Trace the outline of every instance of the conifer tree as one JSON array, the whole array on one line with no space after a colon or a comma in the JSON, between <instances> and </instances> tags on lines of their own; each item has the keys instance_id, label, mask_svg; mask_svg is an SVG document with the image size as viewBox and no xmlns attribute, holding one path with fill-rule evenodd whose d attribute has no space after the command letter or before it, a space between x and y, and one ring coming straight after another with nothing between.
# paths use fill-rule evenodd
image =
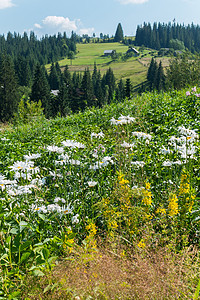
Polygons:
<instances>
[{"instance_id":1,"label":"conifer tree","mask_svg":"<svg viewBox=\"0 0 200 300\"><path fill-rule=\"evenodd\" d=\"M157 63L154 59L153 57L150 64L150 65L148 69L147 76L147 80L149 83L150 89L154 89L156 84L157 74L158 68Z\"/></svg>"},{"instance_id":2,"label":"conifer tree","mask_svg":"<svg viewBox=\"0 0 200 300\"><path fill-rule=\"evenodd\" d=\"M94 93L96 97L97 101L97 105L98 107L102 107L104 103L103 91L102 90L101 76L100 69L97 74L96 83L94 89Z\"/></svg>"},{"instance_id":3,"label":"conifer tree","mask_svg":"<svg viewBox=\"0 0 200 300\"><path fill-rule=\"evenodd\" d=\"M97 79L98 73L96 63L95 61L94 65L93 74L92 75L93 87L95 87Z\"/></svg>"},{"instance_id":4,"label":"conifer tree","mask_svg":"<svg viewBox=\"0 0 200 300\"><path fill-rule=\"evenodd\" d=\"M48 100L50 96L50 91L48 83L45 72L43 67L38 64L37 63L34 74L32 89L31 94L31 100L38 102L40 99L42 103L42 107L44 108L45 115L48 109L47 107L48 105Z\"/></svg>"},{"instance_id":5,"label":"conifer tree","mask_svg":"<svg viewBox=\"0 0 200 300\"><path fill-rule=\"evenodd\" d=\"M52 90L59 90L60 81L57 72L56 68L53 62L51 65L51 67L49 77L48 79L50 88Z\"/></svg>"},{"instance_id":6,"label":"conifer tree","mask_svg":"<svg viewBox=\"0 0 200 300\"><path fill-rule=\"evenodd\" d=\"M15 60L14 65L15 63L15 68L17 79L18 77L18 84L21 86L30 86L31 84L31 72L29 63L28 59L27 59L22 56L18 56Z\"/></svg>"},{"instance_id":7,"label":"conifer tree","mask_svg":"<svg viewBox=\"0 0 200 300\"><path fill-rule=\"evenodd\" d=\"M69 111L73 108L72 97L72 84L71 75L68 69L68 66L66 66L62 76L62 82L60 90L59 96L58 96L59 110L62 116L64 116L69 113Z\"/></svg>"},{"instance_id":8,"label":"conifer tree","mask_svg":"<svg viewBox=\"0 0 200 300\"><path fill-rule=\"evenodd\" d=\"M18 100L17 85L17 80L15 74L14 64L10 56L6 54L2 54L0 58L0 120L3 121L7 121L11 119L13 117L17 110L19 99Z\"/></svg>"},{"instance_id":9,"label":"conifer tree","mask_svg":"<svg viewBox=\"0 0 200 300\"><path fill-rule=\"evenodd\" d=\"M102 84L104 91L104 95L106 95L108 104L110 104L112 102L114 94L115 88L115 77L113 72L111 68L109 68L106 73L106 75L105 73L102 79Z\"/></svg>"},{"instance_id":10,"label":"conifer tree","mask_svg":"<svg viewBox=\"0 0 200 300\"><path fill-rule=\"evenodd\" d=\"M132 85L130 79L131 78L127 78L126 80L125 87L125 98L126 96L129 100L131 97L132 89Z\"/></svg>"},{"instance_id":11,"label":"conifer tree","mask_svg":"<svg viewBox=\"0 0 200 300\"><path fill-rule=\"evenodd\" d=\"M156 88L159 92L160 91L165 89L165 78L164 71L162 66L162 62L160 61L157 72L156 84Z\"/></svg>"},{"instance_id":12,"label":"conifer tree","mask_svg":"<svg viewBox=\"0 0 200 300\"><path fill-rule=\"evenodd\" d=\"M85 69L81 84L81 89L82 93L81 100L81 109L85 109L86 107L90 107L96 104L94 100L95 98L93 93L93 89L92 82L90 74L88 67L87 69Z\"/></svg>"},{"instance_id":13,"label":"conifer tree","mask_svg":"<svg viewBox=\"0 0 200 300\"><path fill-rule=\"evenodd\" d=\"M114 37L114 41L117 42L118 42L122 41L124 37L123 32L122 26L120 22L117 27L116 32Z\"/></svg>"},{"instance_id":14,"label":"conifer tree","mask_svg":"<svg viewBox=\"0 0 200 300\"><path fill-rule=\"evenodd\" d=\"M72 95L71 108L73 112L77 112L79 110L81 99L81 84L82 78L80 74L81 73L74 72L72 78Z\"/></svg>"},{"instance_id":15,"label":"conifer tree","mask_svg":"<svg viewBox=\"0 0 200 300\"><path fill-rule=\"evenodd\" d=\"M55 63L55 68L59 79L59 83L61 83L62 72L60 66L58 62Z\"/></svg>"}]
</instances>

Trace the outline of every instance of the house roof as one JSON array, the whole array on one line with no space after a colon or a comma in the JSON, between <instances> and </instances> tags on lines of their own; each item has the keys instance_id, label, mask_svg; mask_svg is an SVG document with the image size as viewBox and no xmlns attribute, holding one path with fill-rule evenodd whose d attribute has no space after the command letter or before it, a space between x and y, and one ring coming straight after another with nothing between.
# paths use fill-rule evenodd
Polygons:
<instances>
[{"instance_id":1,"label":"house roof","mask_svg":"<svg viewBox=\"0 0 200 300\"><path fill-rule=\"evenodd\" d=\"M132 51L138 54L139 54L139 51L133 47L131 47L126 51L128 52Z\"/></svg>"},{"instance_id":2,"label":"house roof","mask_svg":"<svg viewBox=\"0 0 200 300\"><path fill-rule=\"evenodd\" d=\"M105 50L104 53L105 54L111 54L114 53L112 52L116 50Z\"/></svg>"}]
</instances>

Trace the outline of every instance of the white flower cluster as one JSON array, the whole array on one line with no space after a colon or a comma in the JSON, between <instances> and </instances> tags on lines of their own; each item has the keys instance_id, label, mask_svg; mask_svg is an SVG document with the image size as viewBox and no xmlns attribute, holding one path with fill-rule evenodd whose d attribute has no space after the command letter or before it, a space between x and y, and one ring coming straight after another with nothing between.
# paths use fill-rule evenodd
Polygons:
<instances>
[{"instance_id":1,"label":"white flower cluster","mask_svg":"<svg viewBox=\"0 0 200 300\"><path fill-rule=\"evenodd\" d=\"M79 142L78 142L71 140L65 140L67 141L63 141L62 143L64 147L77 148L84 149L85 147L85 145Z\"/></svg>"},{"instance_id":2,"label":"white flower cluster","mask_svg":"<svg viewBox=\"0 0 200 300\"><path fill-rule=\"evenodd\" d=\"M145 132L141 132L135 131L136 132L132 132L133 136L137 137L138 139L142 139L147 140L145 139L150 140L151 140L152 136L152 135L144 133Z\"/></svg>"},{"instance_id":3,"label":"white flower cluster","mask_svg":"<svg viewBox=\"0 0 200 300\"><path fill-rule=\"evenodd\" d=\"M91 140L93 137L97 138L103 138L104 137L104 133L103 132L97 133L92 132L91 135Z\"/></svg>"},{"instance_id":4,"label":"white flower cluster","mask_svg":"<svg viewBox=\"0 0 200 300\"><path fill-rule=\"evenodd\" d=\"M114 164L114 162L112 158L113 157L107 156L105 156L101 161L97 161L95 164L90 166L90 169L94 170L101 169L99 168L104 167L108 165L109 163Z\"/></svg>"},{"instance_id":5,"label":"white flower cluster","mask_svg":"<svg viewBox=\"0 0 200 300\"><path fill-rule=\"evenodd\" d=\"M126 149L131 148L131 149L136 145L133 143L131 144L124 141L121 145L121 147L126 148Z\"/></svg>"},{"instance_id":6,"label":"white flower cluster","mask_svg":"<svg viewBox=\"0 0 200 300\"><path fill-rule=\"evenodd\" d=\"M197 148L194 144L195 141L199 139L199 135L197 134L195 130L191 130L186 128L183 126L178 128L179 133L183 135L182 136L177 138L178 137L172 136L170 139L170 144L174 147L175 151L178 151L182 158L186 159L187 158L195 158L195 156L194 156L197 150Z\"/></svg>"},{"instance_id":7,"label":"white flower cluster","mask_svg":"<svg viewBox=\"0 0 200 300\"><path fill-rule=\"evenodd\" d=\"M121 115L118 119L112 118L110 121L112 125L118 125L129 124L135 122L135 118L134 117L126 116Z\"/></svg>"},{"instance_id":8,"label":"white flower cluster","mask_svg":"<svg viewBox=\"0 0 200 300\"><path fill-rule=\"evenodd\" d=\"M31 208L30 208L32 212L36 212L45 214L50 213L57 213L62 216L63 215L71 215L72 224L79 223L79 215L77 214L73 215L73 207L70 207L70 205L64 206L66 205L61 206L56 202L62 202L62 203L66 200L58 197L54 199L55 204L50 204L46 206L44 204L40 205L36 204L32 204Z\"/></svg>"}]
</instances>

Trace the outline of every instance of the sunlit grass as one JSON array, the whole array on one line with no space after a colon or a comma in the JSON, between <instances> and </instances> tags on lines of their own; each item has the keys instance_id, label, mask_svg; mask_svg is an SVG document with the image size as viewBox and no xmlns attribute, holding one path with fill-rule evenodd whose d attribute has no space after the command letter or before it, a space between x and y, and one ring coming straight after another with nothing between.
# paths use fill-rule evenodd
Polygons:
<instances>
[{"instance_id":1,"label":"sunlit grass","mask_svg":"<svg viewBox=\"0 0 200 300\"><path fill-rule=\"evenodd\" d=\"M30 123L24 125L16 122L11 131L5 127L0 133L1 158L0 163L0 212L1 216L0 229L0 270L1 274L0 289L1 295L14 298L23 291L25 295L31 299L37 299L39 291L43 291L44 299L71 297L101 297L115 299L116 289L122 299L132 294L138 299L147 299L154 295L154 299L192 298L198 285L199 247L199 141L200 123L199 98L195 88L188 90L172 91L165 93L146 93L120 103L114 103L101 109L91 108L77 114L51 120L47 120L42 116L36 118Z\"/></svg>"}]
</instances>

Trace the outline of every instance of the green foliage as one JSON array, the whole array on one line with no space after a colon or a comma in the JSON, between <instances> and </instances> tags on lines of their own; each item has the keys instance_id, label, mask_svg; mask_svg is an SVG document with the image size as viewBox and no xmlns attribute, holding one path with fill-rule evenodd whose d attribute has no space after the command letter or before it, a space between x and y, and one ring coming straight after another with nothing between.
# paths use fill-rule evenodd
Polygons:
<instances>
[{"instance_id":1,"label":"green foliage","mask_svg":"<svg viewBox=\"0 0 200 300\"><path fill-rule=\"evenodd\" d=\"M11 119L16 111L19 99L17 89L17 80L15 75L14 66L13 62L10 56L6 54L1 54L0 61L0 120L5 122Z\"/></svg>"},{"instance_id":2,"label":"green foliage","mask_svg":"<svg viewBox=\"0 0 200 300\"><path fill-rule=\"evenodd\" d=\"M18 111L14 116L14 122L18 124L26 124L32 122L34 123L35 122L39 121L39 117L40 119L43 115L43 111L42 104L40 100L38 102L30 101L30 99L25 97L20 98L22 99L21 100L18 105Z\"/></svg>"},{"instance_id":3,"label":"green foliage","mask_svg":"<svg viewBox=\"0 0 200 300\"><path fill-rule=\"evenodd\" d=\"M191 56L190 52L185 52L185 53L180 56L180 55L172 59L171 60L169 66L167 70L167 83L168 87L172 88L179 89L186 87L190 85L195 85L199 83L199 74L200 70L199 66L200 64L199 55Z\"/></svg>"},{"instance_id":4,"label":"green foliage","mask_svg":"<svg viewBox=\"0 0 200 300\"><path fill-rule=\"evenodd\" d=\"M157 89L155 90L162 91L160 90L165 90L166 86L165 81L166 81L166 77L164 73L163 66L162 68L162 63L160 60L159 67L156 61L152 58L150 65L148 69L147 76L147 81L149 85L149 89L152 90Z\"/></svg>"},{"instance_id":5,"label":"green foliage","mask_svg":"<svg viewBox=\"0 0 200 300\"><path fill-rule=\"evenodd\" d=\"M171 39L169 42L169 47L174 49L175 50L185 50L185 47L183 41L181 41L177 39Z\"/></svg>"},{"instance_id":6,"label":"green foliage","mask_svg":"<svg viewBox=\"0 0 200 300\"><path fill-rule=\"evenodd\" d=\"M123 36L123 31L121 23L119 23L117 27L116 32L114 37L114 41L117 42L119 42L123 40L124 34Z\"/></svg>"},{"instance_id":7,"label":"green foliage","mask_svg":"<svg viewBox=\"0 0 200 300\"><path fill-rule=\"evenodd\" d=\"M137 26L135 41L135 45L141 46L143 45L150 48L159 50L162 48L171 48L179 50L182 50L186 48L193 53L199 52L200 48L199 42L200 32L200 26L192 24L187 26L174 23L172 25L171 23L165 24L158 23L153 23L153 26L149 23L145 23L141 26Z\"/></svg>"},{"instance_id":8,"label":"green foliage","mask_svg":"<svg viewBox=\"0 0 200 300\"><path fill-rule=\"evenodd\" d=\"M53 62L62 58L67 55L71 51L76 52L76 38L74 34L68 39L65 32L62 36L60 32L56 35L50 36L46 35L39 40L34 33L35 32L31 32L29 36L25 31L22 37L20 34L8 32L7 36L2 35L0 38L0 52L4 51L11 54L16 62L16 70L19 70L22 66L19 65L19 62L26 62L33 72L33 64L39 62L41 65ZM27 67L23 63L23 67ZM20 81L22 78L20 74Z\"/></svg>"},{"instance_id":9,"label":"green foliage","mask_svg":"<svg viewBox=\"0 0 200 300\"><path fill-rule=\"evenodd\" d=\"M5 298L20 292L25 274L30 274L39 277L51 272L56 258L64 257L68 258L75 245L84 242L89 251L93 251L96 246L95 236L111 237L113 242L123 241L132 246L133 242L137 244L136 250L145 251L145 247L154 251L159 247L164 247L173 252L181 251L186 246L200 246L199 225L199 137L200 123L199 97L195 88L165 93L147 93L120 103L112 103L100 109L91 107L83 112L62 118L58 117L52 120L37 119L35 123L15 127L10 131L4 130L0 131L0 149L1 153L0 170L1 189L0 214L0 277L1 293ZM26 104L30 111L41 112L41 104L32 103L26 98L21 100L19 109L21 120L26 119ZM95 70L93 80L99 76Z\"/></svg>"},{"instance_id":10,"label":"green foliage","mask_svg":"<svg viewBox=\"0 0 200 300\"><path fill-rule=\"evenodd\" d=\"M48 99L50 96L50 91L47 79L45 72L45 69L38 64L37 65L35 69L32 87L30 99L31 97L31 100L37 102L40 100L42 103L42 107L44 108L44 112L47 113L48 109Z\"/></svg>"}]
</instances>

